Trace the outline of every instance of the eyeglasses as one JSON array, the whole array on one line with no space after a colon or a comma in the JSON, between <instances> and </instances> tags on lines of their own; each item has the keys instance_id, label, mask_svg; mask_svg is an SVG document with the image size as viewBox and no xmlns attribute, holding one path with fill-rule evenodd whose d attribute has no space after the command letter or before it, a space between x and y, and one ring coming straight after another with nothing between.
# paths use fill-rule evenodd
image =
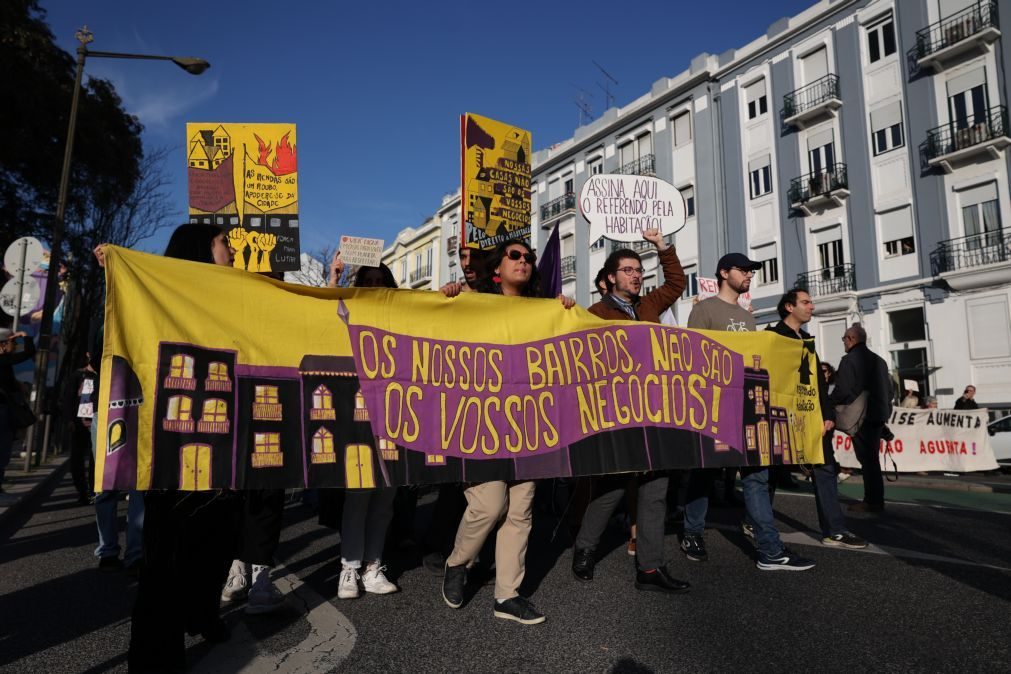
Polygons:
<instances>
[{"instance_id":1,"label":"eyeglasses","mask_svg":"<svg viewBox=\"0 0 1011 674\"><path fill-rule=\"evenodd\" d=\"M626 267L621 267L616 270L624 273L630 276L635 275L642 276L645 270L641 267L637 267L625 266Z\"/></svg>"},{"instance_id":2,"label":"eyeglasses","mask_svg":"<svg viewBox=\"0 0 1011 674\"><path fill-rule=\"evenodd\" d=\"M732 269L737 271L741 273L746 276L754 276L755 272L753 269L744 269L737 267L732 267Z\"/></svg>"},{"instance_id":3,"label":"eyeglasses","mask_svg":"<svg viewBox=\"0 0 1011 674\"><path fill-rule=\"evenodd\" d=\"M522 258L529 264L533 265L536 261L536 254L529 252L522 252L516 249L511 249L505 254L510 260L517 261Z\"/></svg>"}]
</instances>

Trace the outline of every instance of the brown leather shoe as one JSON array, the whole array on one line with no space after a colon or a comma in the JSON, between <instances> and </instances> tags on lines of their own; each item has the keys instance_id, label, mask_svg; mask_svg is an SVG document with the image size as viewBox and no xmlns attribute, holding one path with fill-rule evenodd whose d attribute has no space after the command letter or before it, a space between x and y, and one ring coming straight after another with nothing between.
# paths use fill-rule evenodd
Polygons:
<instances>
[{"instance_id":1,"label":"brown leather shoe","mask_svg":"<svg viewBox=\"0 0 1011 674\"><path fill-rule=\"evenodd\" d=\"M879 513L884 510L884 505L876 505L861 501L849 505L848 510L852 512L860 512Z\"/></svg>"}]
</instances>

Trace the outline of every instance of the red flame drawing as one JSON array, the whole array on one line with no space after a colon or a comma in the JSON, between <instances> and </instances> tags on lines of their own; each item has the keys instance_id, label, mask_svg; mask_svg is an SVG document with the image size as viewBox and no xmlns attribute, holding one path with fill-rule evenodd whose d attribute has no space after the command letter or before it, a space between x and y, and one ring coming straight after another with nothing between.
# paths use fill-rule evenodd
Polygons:
<instances>
[{"instance_id":1,"label":"red flame drawing","mask_svg":"<svg viewBox=\"0 0 1011 674\"><path fill-rule=\"evenodd\" d=\"M271 143L266 143L258 136L254 134L259 146L259 157L257 163L268 168L275 175L286 175L297 171L297 148L289 144L288 139L290 132L286 132L277 143L274 161L270 163Z\"/></svg>"}]
</instances>

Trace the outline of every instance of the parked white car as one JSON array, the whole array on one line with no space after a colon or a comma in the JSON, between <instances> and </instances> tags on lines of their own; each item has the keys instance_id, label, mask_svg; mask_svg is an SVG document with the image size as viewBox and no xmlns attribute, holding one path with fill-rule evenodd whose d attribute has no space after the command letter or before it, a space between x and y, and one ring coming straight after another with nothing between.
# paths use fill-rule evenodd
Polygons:
<instances>
[{"instance_id":1,"label":"parked white car","mask_svg":"<svg viewBox=\"0 0 1011 674\"><path fill-rule=\"evenodd\" d=\"M990 435L991 444L995 458L1002 466L1002 468L1011 468L1011 415L990 422L988 425L988 431Z\"/></svg>"}]
</instances>

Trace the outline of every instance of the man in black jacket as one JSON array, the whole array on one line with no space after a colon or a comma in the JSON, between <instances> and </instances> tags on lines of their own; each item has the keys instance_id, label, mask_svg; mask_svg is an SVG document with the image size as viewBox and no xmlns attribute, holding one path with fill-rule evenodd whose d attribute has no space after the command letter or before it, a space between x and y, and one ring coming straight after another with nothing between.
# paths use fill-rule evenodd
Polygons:
<instances>
[{"instance_id":1,"label":"man in black jacket","mask_svg":"<svg viewBox=\"0 0 1011 674\"><path fill-rule=\"evenodd\" d=\"M881 436L892 410L892 398L888 368L884 360L867 348L866 341L866 331L859 323L855 323L846 330L843 337L844 347L847 353L840 362L835 388L830 395L830 400L837 405L848 405L857 400L861 393L866 392L866 414L862 423L853 437L855 455L861 465L865 493L863 501L849 506L850 511L867 512L881 512L884 508L884 486L879 455Z\"/></svg>"},{"instance_id":2,"label":"man in black jacket","mask_svg":"<svg viewBox=\"0 0 1011 674\"><path fill-rule=\"evenodd\" d=\"M821 363L814 346L814 339L801 327L811 320L815 307L814 302L808 292L796 288L783 295L776 307L782 321L767 329L788 338L804 340L807 346L802 364L801 379L811 379L811 372L816 381L823 420L822 448L824 457L824 463L813 467L813 480L815 488L816 505L823 545L850 548L867 548L867 542L846 530L844 517L838 499L837 466L832 445L835 421L834 407L829 399L827 382L821 374ZM810 363L809 352L815 361Z\"/></svg>"}]
</instances>

